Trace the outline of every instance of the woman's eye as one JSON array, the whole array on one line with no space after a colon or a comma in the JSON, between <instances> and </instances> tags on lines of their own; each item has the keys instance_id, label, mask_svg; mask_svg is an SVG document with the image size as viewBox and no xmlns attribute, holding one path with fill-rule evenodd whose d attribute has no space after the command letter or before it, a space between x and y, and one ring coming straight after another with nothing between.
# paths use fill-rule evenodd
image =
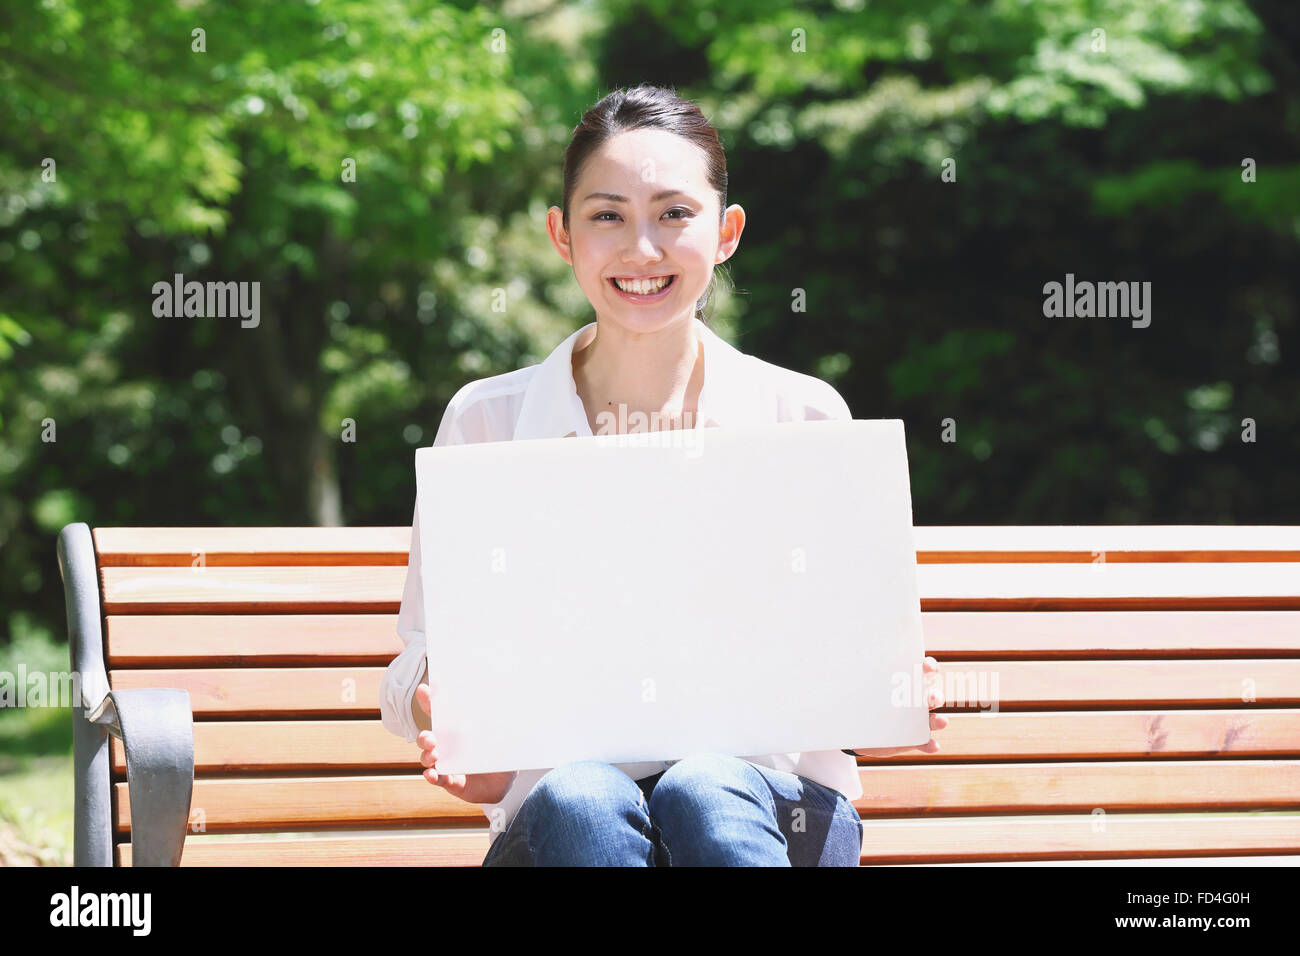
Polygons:
<instances>
[{"instance_id":1,"label":"woman's eye","mask_svg":"<svg viewBox=\"0 0 1300 956\"><path fill-rule=\"evenodd\" d=\"M681 207L675 207L667 211L664 215L675 212L681 213L685 216L691 216L691 210ZM612 212L602 212L593 217L593 221L608 221L603 218L609 216L617 217L617 214ZM677 217L676 221L680 221L681 217Z\"/></svg>"}]
</instances>

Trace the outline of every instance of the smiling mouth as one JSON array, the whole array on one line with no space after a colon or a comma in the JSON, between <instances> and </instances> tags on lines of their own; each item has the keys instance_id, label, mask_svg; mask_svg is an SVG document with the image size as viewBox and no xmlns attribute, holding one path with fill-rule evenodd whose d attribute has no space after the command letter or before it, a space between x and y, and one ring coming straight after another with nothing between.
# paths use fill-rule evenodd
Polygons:
<instances>
[{"instance_id":1,"label":"smiling mouth","mask_svg":"<svg viewBox=\"0 0 1300 956\"><path fill-rule=\"evenodd\" d=\"M671 274L666 277L667 281L659 283L663 276L656 277L652 280L642 279L638 280L610 277L608 280L615 289L625 294L645 296L656 295L665 291L673 285L676 278L676 274ZM620 286L620 281L626 284Z\"/></svg>"}]
</instances>

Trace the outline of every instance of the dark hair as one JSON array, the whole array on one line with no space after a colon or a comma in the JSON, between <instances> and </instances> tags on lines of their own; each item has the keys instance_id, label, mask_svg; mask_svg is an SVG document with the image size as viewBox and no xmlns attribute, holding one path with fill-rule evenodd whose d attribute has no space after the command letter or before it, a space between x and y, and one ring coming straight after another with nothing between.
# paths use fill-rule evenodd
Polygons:
<instances>
[{"instance_id":1,"label":"dark hair","mask_svg":"<svg viewBox=\"0 0 1300 956\"><path fill-rule=\"evenodd\" d=\"M646 128L661 129L680 135L698 146L705 153L707 180L719 196L719 227L725 218L728 179L725 155L717 132L696 105L678 96L673 89L644 84L614 90L585 112L574 130L564 157L562 215L563 228L568 229L570 200L583 167L591 153L616 134L626 131ZM696 304L695 316L706 323L705 308L719 284L719 265L715 265L708 287Z\"/></svg>"}]
</instances>

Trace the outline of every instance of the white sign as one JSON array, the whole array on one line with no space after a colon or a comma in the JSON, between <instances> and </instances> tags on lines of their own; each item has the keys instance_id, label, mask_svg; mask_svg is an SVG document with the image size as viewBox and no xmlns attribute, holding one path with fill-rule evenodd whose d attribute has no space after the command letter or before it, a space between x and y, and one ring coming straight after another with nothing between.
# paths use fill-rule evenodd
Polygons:
<instances>
[{"instance_id":1,"label":"white sign","mask_svg":"<svg viewBox=\"0 0 1300 956\"><path fill-rule=\"evenodd\" d=\"M415 456L433 726L442 773L468 773L547 768L583 758L615 763L678 759L699 751L751 755L851 748L922 746L930 737L908 473L902 421L825 421L696 429L689 444L670 432L636 436L606 435L420 448Z\"/></svg>"}]
</instances>

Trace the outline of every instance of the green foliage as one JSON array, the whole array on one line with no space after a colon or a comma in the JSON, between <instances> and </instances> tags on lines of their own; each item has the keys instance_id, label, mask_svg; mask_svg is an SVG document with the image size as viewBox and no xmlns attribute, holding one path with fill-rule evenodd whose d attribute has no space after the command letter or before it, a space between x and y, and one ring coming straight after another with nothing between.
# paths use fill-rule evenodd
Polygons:
<instances>
[{"instance_id":1,"label":"green foliage","mask_svg":"<svg viewBox=\"0 0 1300 956\"><path fill-rule=\"evenodd\" d=\"M1293 237L1300 214L1300 165L1268 166L1262 178L1251 182L1243 181L1243 168L1205 169L1189 159L1156 160L1126 174L1098 178L1093 185L1094 207L1098 213L1124 218L1142 210L1177 209L1194 216L1198 207L1213 202L1219 215L1236 216L1247 222L1267 224L1285 236Z\"/></svg>"}]
</instances>

